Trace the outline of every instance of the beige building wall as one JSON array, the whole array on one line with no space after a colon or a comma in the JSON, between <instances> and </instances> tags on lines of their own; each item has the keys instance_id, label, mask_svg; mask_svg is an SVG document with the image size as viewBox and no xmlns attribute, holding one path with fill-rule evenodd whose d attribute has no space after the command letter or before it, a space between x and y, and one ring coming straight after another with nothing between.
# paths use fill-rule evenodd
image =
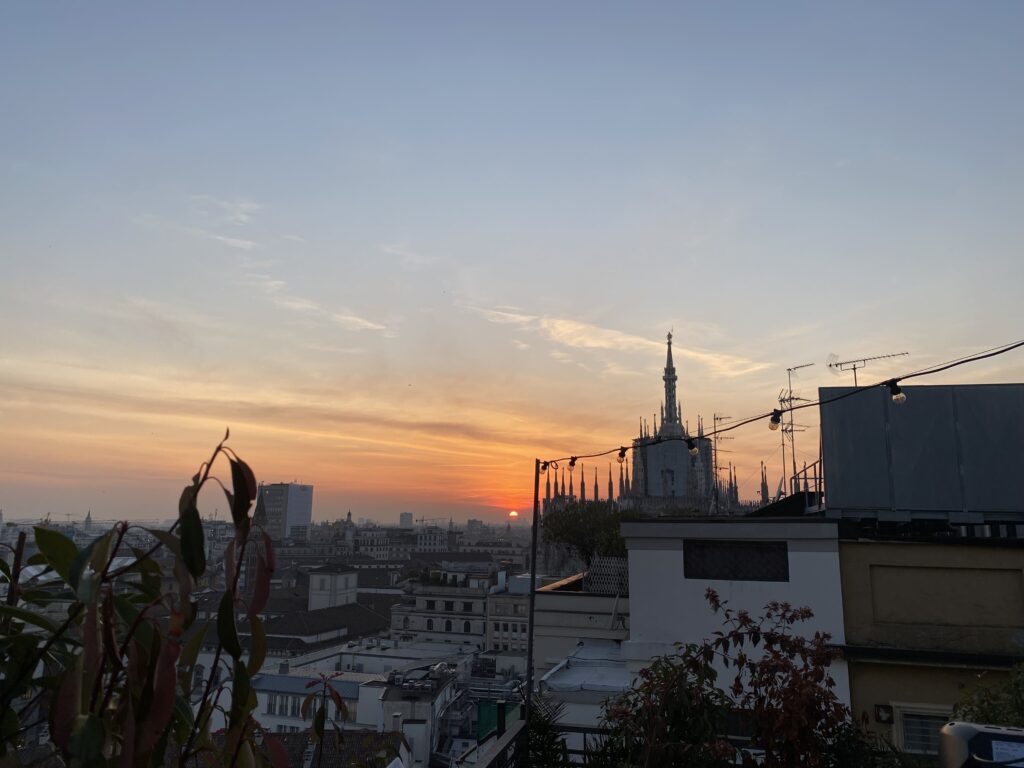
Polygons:
<instances>
[{"instance_id":1,"label":"beige building wall","mask_svg":"<svg viewBox=\"0 0 1024 768\"><path fill-rule=\"evenodd\" d=\"M580 576L575 576L537 590L535 597L534 624L534 672L536 680L573 652L581 640L596 639L625 641L629 636L629 598L590 594L571 590Z\"/></svg>"},{"instance_id":2,"label":"beige building wall","mask_svg":"<svg viewBox=\"0 0 1024 768\"><path fill-rule=\"evenodd\" d=\"M840 564L852 707L856 719L864 718L868 728L902 748L904 744L904 716L947 717L963 695L975 686L992 684L1005 677L1008 666L1024 656L1024 547L999 545L991 541L975 544L961 540L942 544L883 541L841 541Z\"/></svg>"}]
</instances>

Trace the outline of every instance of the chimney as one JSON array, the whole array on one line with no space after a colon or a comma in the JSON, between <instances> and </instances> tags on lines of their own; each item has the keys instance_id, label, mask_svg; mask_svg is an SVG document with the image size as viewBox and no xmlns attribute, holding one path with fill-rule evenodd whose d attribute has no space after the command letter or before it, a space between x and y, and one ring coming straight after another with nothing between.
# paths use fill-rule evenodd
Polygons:
<instances>
[{"instance_id":1,"label":"chimney","mask_svg":"<svg viewBox=\"0 0 1024 768\"><path fill-rule=\"evenodd\" d=\"M278 674L285 675L289 674L289 661L284 661L279 663Z\"/></svg>"},{"instance_id":2,"label":"chimney","mask_svg":"<svg viewBox=\"0 0 1024 768\"><path fill-rule=\"evenodd\" d=\"M392 730L400 733L402 730L401 723L402 725L402 716L400 712L396 712L392 714Z\"/></svg>"}]
</instances>

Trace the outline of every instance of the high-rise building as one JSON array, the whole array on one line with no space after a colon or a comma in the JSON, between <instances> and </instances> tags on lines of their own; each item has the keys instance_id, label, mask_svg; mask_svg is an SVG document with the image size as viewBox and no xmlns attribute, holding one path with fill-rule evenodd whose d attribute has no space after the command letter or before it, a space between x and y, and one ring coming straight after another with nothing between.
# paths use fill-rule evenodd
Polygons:
<instances>
[{"instance_id":1,"label":"high-rise building","mask_svg":"<svg viewBox=\"0 0 1024 768\"><path fill-rule=\"evenodd\" d=\"M305 539L311 524L313 486L294 483L263 484L260 489L260 496L266 519L264 527L274 541L289 538Z\"/></svg>"},{"instance_id":2,"label":"high-rise building","mask_svg":"<svg viewBox=\"0 0 1024 768\"><path fill-rule=\"evenodd\" d=\"M401 512L400 515L399 527L405 529L409 529L413 528L413 512Z\"/></svg>"}]
</instances>

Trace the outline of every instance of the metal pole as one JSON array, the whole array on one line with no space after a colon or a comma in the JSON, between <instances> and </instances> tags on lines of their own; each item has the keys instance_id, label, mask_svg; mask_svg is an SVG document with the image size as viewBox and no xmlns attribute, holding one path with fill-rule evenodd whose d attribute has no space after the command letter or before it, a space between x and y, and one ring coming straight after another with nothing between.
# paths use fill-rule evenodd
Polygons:
<instances>
[{"instance_id":1,"label":"metal pole","mask_svg":"<svg viewBox=\"0 0 1024 768\"><path fill-rule=\"evenodd\" d=\"M525 718L528 728L531 714L534 674L534 642L535 626L534 622L537 567L538 533L539 525L539 506L540 460L535 458L534 499L531 540L530 579L529 604L529 629L527 655L527 681L525 699Z\"/></svg>"}]
</instances>

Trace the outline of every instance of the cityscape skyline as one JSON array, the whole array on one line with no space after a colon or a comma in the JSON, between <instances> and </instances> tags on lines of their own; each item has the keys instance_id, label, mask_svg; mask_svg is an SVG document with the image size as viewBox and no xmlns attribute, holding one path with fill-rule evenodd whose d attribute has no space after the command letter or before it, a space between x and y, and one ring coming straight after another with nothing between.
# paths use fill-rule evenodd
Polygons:
<instances>
[{"instance_id":1,"label":"cityscape skyline","mask_svg":"<svg viewBox=\"0 0 1024 768\"><path fill-rule=\"evenodd\" d=\"M224 433L263 481L295 480L316 486L314 521L346 513L394 521L400 512L497 522L531 504L533 459L625 446L660 406L665 333L673 330L683 420L762 413L775 407L789 367L814 362L793 381L799 395L814 398L817 387L853 383L825 366L832 352L845 359L907 351L910 356L868 364L860 383L882 379L1019 338L1024 236L1015 215L1024 199L1024 103L1006 96L1024 90L1017 38L1024 7L998 2L984 5L816 7L600 7L579 3L491 8L452 3L420 8L310 4L300 14L261 4L138 9L115 3L50 11L26 4L2 9L0 64L28 76L0 83L9 118L0 121L0 329L0 506L7 517L170 519L181 488ZM764 460L772 489L782 473L778 434L752 424L721 446L746 499L756 495ZM1009 355L935 377L934 384L1024 381L1024 357ZM817 458L817 415L810 412L797 442L799 463Z\"/></svg>"}]
</instances>

